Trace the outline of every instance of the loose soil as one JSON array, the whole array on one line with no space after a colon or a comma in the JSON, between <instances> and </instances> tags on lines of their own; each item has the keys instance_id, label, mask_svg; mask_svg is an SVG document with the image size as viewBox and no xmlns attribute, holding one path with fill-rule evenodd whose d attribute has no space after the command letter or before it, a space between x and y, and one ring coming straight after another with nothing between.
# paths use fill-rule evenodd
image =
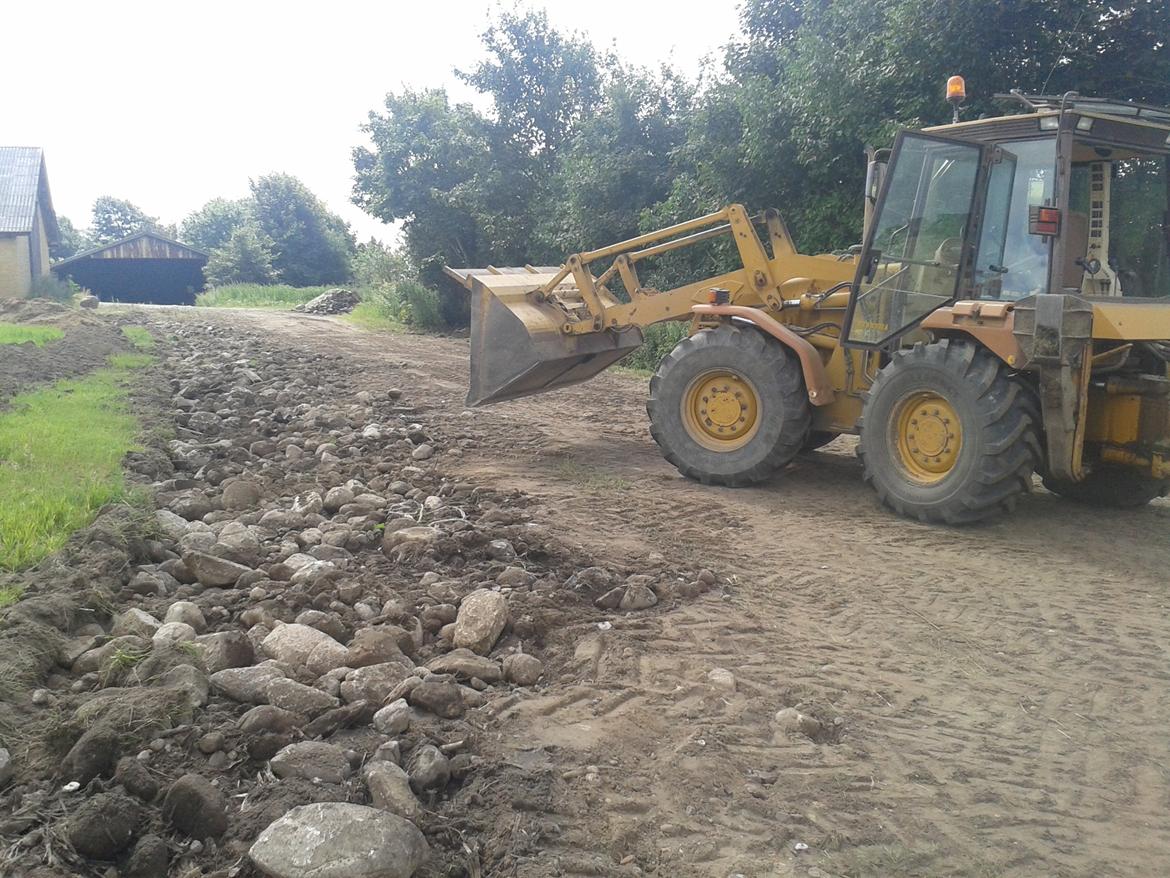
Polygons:
<instances>
[{"instance_id":1,"label":"loose soil","mask_svg":"<svg viewBox=\"0 0 1170 878\"><path fill-rule=\"evenodd\" d=\"M283 356L291 373L342 396L400 389L413 417L449 441L439 452L443 473L496 497L494 503L541 527L536 564L561 584L584 564L672 578L707 567L719 575L719 586L697 597L669 596L653 609L630 614L594 608L589 597L564 588L536 602L525 633L546 665L546 684L497 696L459 726L426 730L434 737L466 735L478 763L465 782L428 806L424 829L434 850L426 875L858 876L863 875L1149 875L1170 864L1170 830L1163 819L1170 793L1167 571L1170 567L1170 504L1163 500L1137 512L1092 512L1037 489L1010 519L960 531L907 522L881 509L863 484L849 438L803 458L765 487L729 491L686 482L660 458L646 428L644 379L610 373L579 387L470 412L464 409L468 347L465 340L365 333L339 321L270 312L135 309L130 318L168 333L176 321L188 327L191 350L246 333L259 352ZM182 861L226 870L253 835L290 805L332 792L266 783L248 787L249 823L239 821L220 855ZM397 593L409 604L420 590L387 566L371 563L362 580L382 599ZM165 780L201 766L202 756L187 744L170 749L152 766ZM214 704L185 731L185 742L215 724ZM808 719L792 731L773 718L793 707Z\"/></svg>"}]
</instances>

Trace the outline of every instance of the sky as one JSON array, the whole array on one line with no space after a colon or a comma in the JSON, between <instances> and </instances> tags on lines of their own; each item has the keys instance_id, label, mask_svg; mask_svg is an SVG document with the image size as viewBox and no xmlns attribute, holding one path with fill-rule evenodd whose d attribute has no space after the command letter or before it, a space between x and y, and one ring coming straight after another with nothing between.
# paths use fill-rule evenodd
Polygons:
<instances>
[{"instance_id":1,"label":"sky","mask_svg":"<svg viewBox=\"0 0 1170 878\"><path fill-rule=\"evenodd\" d=\"M6 84L0 103L0 144L44 147L54 208L80 228L88 224L94 198L106 194L129 200L165 222L177 222L213 197L246 197L249 178L282 171L299 177L352 226L360 241L373 236L392 243L395 231L351 204L352 148L364 141L359 127L388 91L445 85L456 100L472 100L477 96L453 76L453 67L470 68L482 54L479 37L495 4L465 0L286 2L250 0L192 2L100 2L42 0L6 5L1 19ZM716 0L688 7L674 0L549 0L542 5L557 29L585 31L599 48L613 47L625 60L653 67L665 62L687 73L696 73L703 55L716 54L737 30L737 0Z\"/></svg>"}]
</instances>

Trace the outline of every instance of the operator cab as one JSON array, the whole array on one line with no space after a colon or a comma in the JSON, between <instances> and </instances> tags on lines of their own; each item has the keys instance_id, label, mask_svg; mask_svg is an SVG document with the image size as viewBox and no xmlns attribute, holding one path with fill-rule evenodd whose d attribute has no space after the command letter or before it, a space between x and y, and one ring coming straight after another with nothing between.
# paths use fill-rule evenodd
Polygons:
<instances>
[{"instance_id":1,"label":"operator cab","mask_svg":"<svg viewBox=\"0 0 1170 878\"><path fill-rule=\"evenodd\" d=\"M1170 109L1101 99L1013 94L998 97L1025 105L1027 113L902 132L896 140L888 166L869 176L883 181L870 210L851 310L845 328L846 345L861 347L893 347L931 312L960 298L1014 301L1040 293L1062 293L1090 297L1160 298L1170 296Z\"/></svg>"}]
</instances>

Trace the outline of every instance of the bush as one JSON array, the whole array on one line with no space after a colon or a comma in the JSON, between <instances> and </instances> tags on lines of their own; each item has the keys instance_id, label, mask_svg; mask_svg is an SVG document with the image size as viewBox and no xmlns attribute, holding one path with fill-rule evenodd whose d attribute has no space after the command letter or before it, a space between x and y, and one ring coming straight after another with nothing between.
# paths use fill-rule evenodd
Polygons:
<instances>
[{"instance_id":1,"label":"bush","mask_svg":"<svg viewBox=\"0 0 1170 878\"><path fill-rule=\"evenodd\" d=\"M51 274L34 278L30 287L29 298L47 299L67 304L72 302L74 297L86 291L70 279L61 280Z\"/></svg>"},{"instance_id":2,"label":"bush","mask_svg":"<svg viewBox=\"0 0 1170 878\"><path fill-rule=\"evenodd\" d=\"M415 281L405 281L395 286L397 294L406 307L406 324L425 330L436 331L445 328L446 322L443 317L439 297L435 291Z\"/></svg>"},{"instance_id":3,"label":"bush","mask_svg":"<svg viewBox=\"0 0 1170 878\"><path fill-rule=\"evenodd\" d=\"M307 302L334 287L322 286L301 288L276 284L272 285L245 283L236 283L213 288L196 296L196 305L204 307L229 307L289 309Z\"/></svg>"},{"instance_id":4,"label":"bush","mask_svg":"<svg viewBox=\"0 0 1170 878\"><path fill-rule=\"evenodd\" d=\"M684 321L674 321L651 325L644 330L644 344L621 361L620 365L627 368L649 371L655 371L662 359L684 338L688 335L690 324Z\"/></svg>"}]
</instances>

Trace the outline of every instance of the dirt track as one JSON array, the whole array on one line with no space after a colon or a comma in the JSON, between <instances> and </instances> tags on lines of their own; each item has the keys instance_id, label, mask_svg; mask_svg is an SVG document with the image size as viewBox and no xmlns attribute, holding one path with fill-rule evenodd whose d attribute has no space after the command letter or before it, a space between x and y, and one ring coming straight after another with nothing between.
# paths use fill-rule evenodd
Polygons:
<instances>
[{"instance_id":1,"label":"dirt track","mask_svg":"<svg viewBox=\"0 0 1170 878\"><path fill-rule=\"evenodd\" d=\"M617 374L550 395L465 413L466 341L364 333L337 321L270 313L221 312L198 317L264 330L286 343L338 353L362 365L371 391L410 375L433 407L425 416L476 437L459 464L464 474L502 488L522 488L540 501L534 516L569 540L620 560L656 552L735 575L732 589L601 633L592 620L562 634L576 651L566 670L575 684L555 697L523 701L504 716L499 741L528 763L546 761L576 779L557 816L559 835L535 841L590 873L585 851L673 864L657 874L698 875L1023 875L1154 874L1170 864L1167 652L1170 642L1165 571L1170 568L1170 506L1163 500L1140 512L1096 515L1040 491L1024 501L1015 517L987 526L956 531L903 521L881 510L864 485L847 439L805 458L766 488L731 491L687 483L660 459L645 427L645 381ZM774 729L773 713L793 705L825 726L819 742ZM734 672L738 691L726 692L706 679L716 666Z\"/></svg>"}]
</instances>

